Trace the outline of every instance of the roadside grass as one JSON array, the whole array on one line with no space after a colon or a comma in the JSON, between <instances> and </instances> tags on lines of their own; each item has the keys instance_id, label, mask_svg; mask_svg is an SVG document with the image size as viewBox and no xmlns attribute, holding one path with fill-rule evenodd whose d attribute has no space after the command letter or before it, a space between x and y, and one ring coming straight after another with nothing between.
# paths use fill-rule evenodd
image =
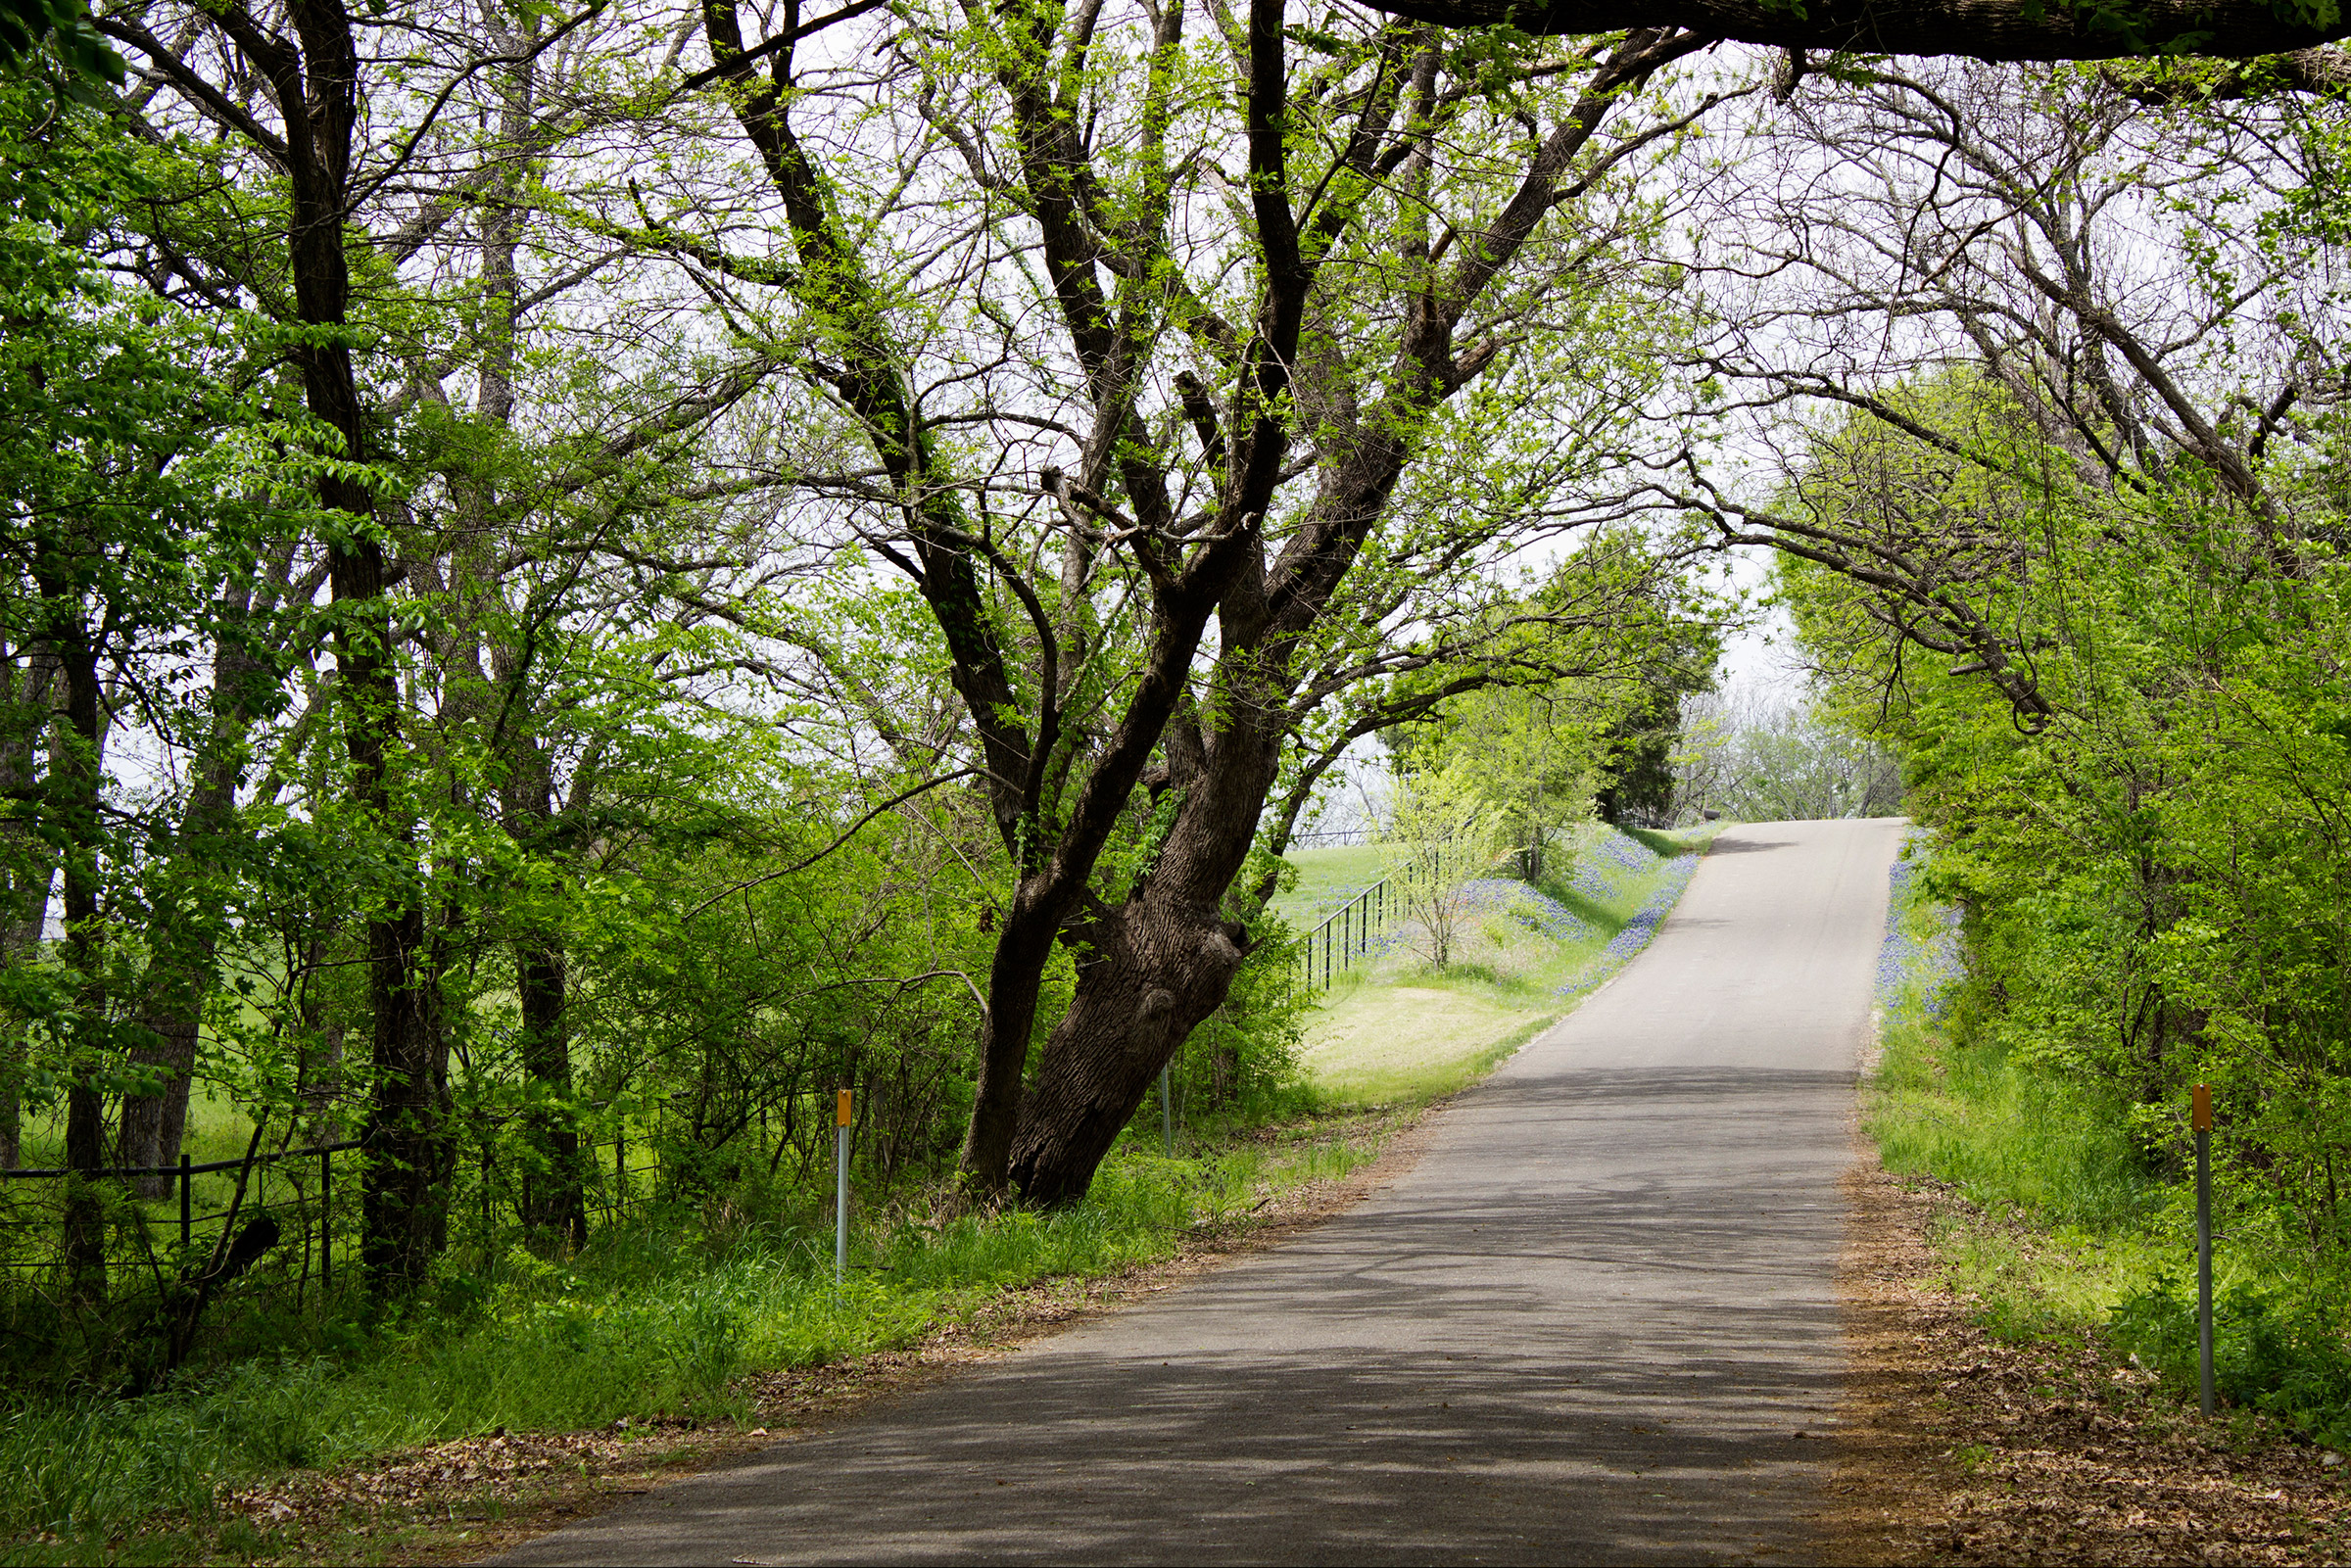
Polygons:
<instances>
[{"instance_id":1,"label":"roadside grass","mask_svg":"<svg viewBox=\"0 0 2351 1568\"><path fill-rule=\"evenodd\" d=\"M0 1418L0 1563L164 1562L239 1556L249 1526L218 1509L226 1490L292 1469L351 1466L426 1444L500 1431L574 1431L629 1420L743 1421L751 1411L740 1383L747 1374L834 1362L908 1345L936 1326L970 1315L1014 1288L1061 1276L1094 1277L1172 1257L1192 1228L1234 1221L1274 1191L1343 1175L1375 1157L1385 1125L1328 1121L1268 1131L1187 1158L1167 1158L1131 1140L1112 1155L1085 1202L1047 1212L1018 1210L937 1223L902 1216L860 1237L848 1280L833 1282L830 1226L741 1218L713 1229L660 1212L607 1234L567 1263L546 1260L518 1248L488 1265L451 1263L436 1295L406 1315L362 1320L351 1301L276 1328L282 1354L199 1370L165 1391L134 1400L96 1390L19 1403Z\"/></svg>"},{"instance_id":2,"label":"roadside grass","mask_svg":"<svg viewBox=\"0 0 2351 1568\"><path fill-rule=\"evenodd\" d=\"M1593 990L1639 951L1681 890L1715 829L1631 833L1595 827L1554 852L1542 878L1530 885L1496 878L1474 881L1475 909L1446 968L1439 970L1400 936L1369 960L1338 975L1308 1023L1299 1059L1319 1102L1331 1109L1422 1103L1456 1091L1484 1075Z\"/></svg>"},{"instance_id":3,"label":"roadside grass","mask_svg":"<svg viewBox=\"0 0 2351 1568\"><path fill-rule=\"evenodd\" d=\"M1423 1104L1456 1092L1487 1074L1556 1020L1557 1014L1529 1016L1515 1009L1498 1007L1463 991L1431 987L1384 987L1358 983L1359 995L1335 1010L1327 1032L1319 1032L1302 1060L1323 1104L1334 1110Z\"/></svg>"},{"instance_id":4,"label":"roadside grass","mask_svg":"<svg viewBox=\"0 0 2351 1568\"><path fill-rule=\"evenodd\" d=\"M1950 1025L1944 1004L1959 978L1945 912L1924 901L1897 871L1881 977L1880 1058L1865 1087L1862 1122L1889 1172L1948 1183L1967 1204L1932 1236L1946 1281L1997 1340L2101 1346L2159 1372L2174 1400L2193 1401L2197 1379L2192 1185L2162 1169L2133 1137L2131 1108L2117 1095L2036 1070ZM2292 1271L2290 1239L2269 1233L2252 1212L2228 1213L2224 1203L2215 1245L2216 1380L2223 1398L2244 1414L2262 1410L2337 1448L2351 1446L2351 1358L2341 1299Z\"/></svg>"}]
</instances>

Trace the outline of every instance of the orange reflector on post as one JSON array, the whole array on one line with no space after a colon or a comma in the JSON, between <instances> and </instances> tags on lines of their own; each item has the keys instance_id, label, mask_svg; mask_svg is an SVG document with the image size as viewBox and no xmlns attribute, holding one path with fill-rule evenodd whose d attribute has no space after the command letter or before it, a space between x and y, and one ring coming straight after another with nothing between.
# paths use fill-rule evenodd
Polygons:
<instances>
[{"instance_id":1,"label":"orange reflector on post","mask_svg":"<svg viewBox=\"0 0 2351 1568\"><path fill-rule=\"evenodd\" d=\"M2208 1130L2213 1126L2210 1092L2207 1084L2197 1083L2192 1090L2191 1127L2195 1130Z\"/></svg>"},{"instance_id":2,"label":"orange reflector on post","mask_svg":"<svg viewBox=\"0 0 2351 1568\"><path fill-rule=\"evenodd\" d=\"M837 1113L837 1126L846 1127L852 1124L852 1095L849 1089L840 1089L838 1094Z\"/></svg>"}]
</instances>

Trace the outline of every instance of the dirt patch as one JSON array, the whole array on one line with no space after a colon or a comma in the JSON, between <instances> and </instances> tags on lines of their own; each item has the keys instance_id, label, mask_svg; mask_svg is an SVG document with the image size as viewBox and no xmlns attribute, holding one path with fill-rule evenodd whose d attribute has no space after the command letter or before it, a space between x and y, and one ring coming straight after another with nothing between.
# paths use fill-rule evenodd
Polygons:
<instances>
[{"instance_id":1,"label":"dirt patch","mask_svg":"<svg viewBox=\"0 0 2351 1568\"><path fill-rule=\"evenodd\" d=\"M1170 1259L1104 1277L1053 1279L1007 1291L970 1316L944 1324L904 1349L814 1367L756 1374L741 1385L756 1412L748 1429L677 1420L624 1423L596 1432L493 1435L445 1443L350 1470L299 1472L224 1496L221 1506L234 1522L218 1544L221 1555L265 1563L330 1560L441 1565L475 1561L668 1483L831 1424L884 1398L918 1388L1087 1320L1129 1307L1333 1216L1411 1169L1429 1144L1434 1107L1350 1118L1341 1134L1353 1141L1380 1138L1379 1158L1342 1178L1308 1182L1276 1192L1244 1217L1193 1227Z\"/></svg>"},{"instance_id":2,"label":"dirt patch","mask_svg":"<svg viewBox=\"0 0 2351 1568\"><path fill-rule=\"evenodd\" d=\"M1877 1168L1874 1155L1847 1174L1848 1234L1840 1286L1851 1357L1822 1556L1838 1563L2287 1564L2351 1562L2351 1464L2327 1467L2323 1454L2266 1420L2243 1413L2208 1422L2099 1343L2008 1345L1990 1337L1943 1283L1931 1237L1939 1218L1964 1217L1967 1206L1947 1187L1902 1181Z\"/></svg>"}]
</instances>

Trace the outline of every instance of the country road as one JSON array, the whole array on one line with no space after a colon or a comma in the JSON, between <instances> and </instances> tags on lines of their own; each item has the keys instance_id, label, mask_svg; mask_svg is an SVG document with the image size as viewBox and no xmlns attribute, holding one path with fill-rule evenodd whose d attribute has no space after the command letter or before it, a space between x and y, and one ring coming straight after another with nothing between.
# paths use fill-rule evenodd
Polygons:
<instances>
[{"instance_id":1,"label":"country road","mask_svg":"<svg viewBox=\"0 0 2351 1568\"><path fill-rule=\"evenodd\" d=\"M1848 1124L1899 821L1746 826L1723 833L1652 946L1600 994L1439 1115L1426 1154L1407 1174L1333 1221L1121 1313L537 1541L500 1560L516 1563L792 1563L810 1561L1347 1562L1805 1559L1813 1553L1842 1359L1835 1274L1845 1223L1838 1182L1853 1157Z\"/></svg>"}]
</instances>

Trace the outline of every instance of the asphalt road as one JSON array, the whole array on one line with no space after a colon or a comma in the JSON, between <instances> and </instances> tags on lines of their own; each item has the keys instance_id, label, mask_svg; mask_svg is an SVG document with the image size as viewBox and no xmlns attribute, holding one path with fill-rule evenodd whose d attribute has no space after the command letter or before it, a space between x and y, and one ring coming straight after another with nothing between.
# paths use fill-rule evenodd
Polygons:
<instances>
[{"instance_id":1,"label":"asphalt road","mask_svg":"<svg viewBox=\"0 0 2351 1568\"><path fill-rule=\"evenodd\" d=\"M1848 1121L1899 822L1875 821L1751 826L1724 832L1651 947L1597 996L1442 1114L1426 1154L1407 1175L1332 1222L1124 1312L527 1544L502 1560L517 1563L1674 1561L1803 1560L1813 1552L1842 1356L1834 1276L1845 1224L1838 1179L1852 1158Z\"/></svg>"}]
</instances>

